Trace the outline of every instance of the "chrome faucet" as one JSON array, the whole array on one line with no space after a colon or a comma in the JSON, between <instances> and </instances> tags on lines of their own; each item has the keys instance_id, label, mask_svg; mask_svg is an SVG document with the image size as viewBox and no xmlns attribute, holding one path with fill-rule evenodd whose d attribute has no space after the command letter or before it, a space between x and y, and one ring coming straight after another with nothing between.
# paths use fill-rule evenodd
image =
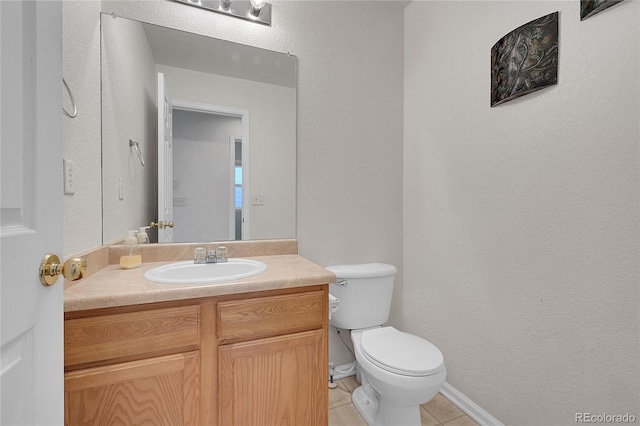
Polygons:
<instances>
[{"instance_id":1,"label":"chrome faucet","mask_svg":"<svg viewBox=\"0 0 640 426\"><path fill-rule=\"evenodd\" d=\"M227 262L227 249L225 246L221 246L216 249L212 249L206 250L203 248L199 247L195 249L195 255L194 264L221 263Z\"/></svg>"},{"instance_id":2,"label":"chrome faucet","mask_svg":"<svg viewBox=\"0 0 640 426\"><path fill-rule=\"evenodd\" d=\"M210 249L209 251L208 249L206 256L205 263L217 263L216 251L212 249Z\"/></svg>"}]
</instances>

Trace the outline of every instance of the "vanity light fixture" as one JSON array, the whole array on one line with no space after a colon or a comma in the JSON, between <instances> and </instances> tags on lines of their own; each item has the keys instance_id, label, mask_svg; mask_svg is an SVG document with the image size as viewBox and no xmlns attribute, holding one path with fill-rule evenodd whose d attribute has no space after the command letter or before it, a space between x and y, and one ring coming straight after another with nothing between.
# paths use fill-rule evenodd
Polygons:
<instances>
[{"instance_id":1,"label":"vanity light fixture","mask_svg":"<svg viewBox=\"0 0 640 426\"><path fill-rule=\"evenodd\" d=\"M231 16L269 26L271 26L271 4L266 2L266 0L173 0L173 1L215 12Z\"/></svg>"}]
</instances>

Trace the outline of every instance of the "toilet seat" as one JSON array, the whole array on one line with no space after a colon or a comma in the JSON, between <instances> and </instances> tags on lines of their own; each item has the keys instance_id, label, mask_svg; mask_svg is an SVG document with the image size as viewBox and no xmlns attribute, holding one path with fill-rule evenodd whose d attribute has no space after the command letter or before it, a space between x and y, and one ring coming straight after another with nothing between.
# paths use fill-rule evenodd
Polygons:
<instances>
[{"instance_id":1,"label":"toilet seat","mask_svg":"<svg viewBox=\"0 0 640 426\"><path fill-rule=\"evenodd\" d=\"M399 331L392 327L384 327L363 331L361 341L362 353L373 364L387 371L397 374L416 377L428 376L439 372L444 366L443 356L438 348L426 340L414 335Z\"/></svg>"}]
</instances>

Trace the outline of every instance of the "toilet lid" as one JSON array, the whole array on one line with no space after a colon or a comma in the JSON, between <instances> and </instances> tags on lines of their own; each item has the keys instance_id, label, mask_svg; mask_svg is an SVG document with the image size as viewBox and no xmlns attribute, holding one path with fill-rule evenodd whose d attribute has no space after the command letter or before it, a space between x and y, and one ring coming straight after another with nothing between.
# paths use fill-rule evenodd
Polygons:
<instances>
[{"instance_id":1,"label":"toilet lid","mask_svg":"<svg viewBox=\"0 0 640 426\"><path fill-rule=\"evenodd\" d=\"M388 371L398 374L410 376L427 376L439 372L443 366L443 356L439 349L431 343L417 336L399 331L392 327L383 327L363 332L361 343L364 356L374 364Z\"/></svg>"}]
</instances>

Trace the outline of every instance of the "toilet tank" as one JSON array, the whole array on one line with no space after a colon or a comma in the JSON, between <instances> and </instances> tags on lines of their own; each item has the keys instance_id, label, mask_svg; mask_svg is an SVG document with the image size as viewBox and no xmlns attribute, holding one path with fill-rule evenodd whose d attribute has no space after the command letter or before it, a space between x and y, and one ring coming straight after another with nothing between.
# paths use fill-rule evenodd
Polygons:
<instances>
[{"instance_id":1,"label":"toilet tank","mask_svg":"<svg viewBox=\"0 0 640 426\"><path fill-rule=\"evenodd\" d=\"M336 282L346 281L346 285L330 284L329 292L340 301L338 309L332 313L330 323L336 327L343 329L358 329L372 327L381 325L387 321L391 304L394 279L397 269L393 265L381 263L370 263L366 264L338 265L325 267L336 275Z\"/></svg>"}]
</instances>

